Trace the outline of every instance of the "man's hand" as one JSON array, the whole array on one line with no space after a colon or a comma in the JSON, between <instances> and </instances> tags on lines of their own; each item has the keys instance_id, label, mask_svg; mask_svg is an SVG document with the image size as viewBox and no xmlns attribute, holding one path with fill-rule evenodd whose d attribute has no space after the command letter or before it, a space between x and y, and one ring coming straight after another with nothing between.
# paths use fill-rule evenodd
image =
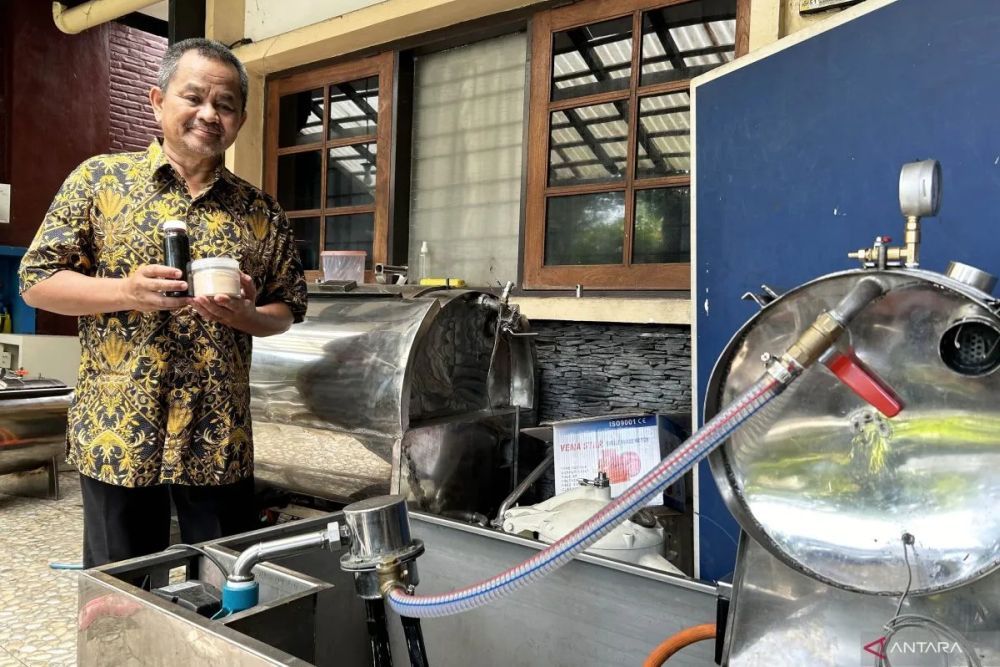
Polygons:
<instances>
[{"instance_id":1,"label":"man's hand","mask_svg":"<svg viewBox=\"0 0 1000 667\"><path fill-rule=\"evenodd\" d=\"M191 307L207 320L221 323L242 331L251 331L257 314L256 303L257 290L251 277L244 273L240 273L241 297L236 298L225 295L217 295L213 297L199 296L190 300Z\"/></svg>"},{"instance_id":2,"label":"man's hand","mask_svg":"<svg viewBox=\"0 0 1000 667\"><path fill-rule=\"evenodd\" d=\"M187 305L190 300L186 297L168 297L163 295L164 292L187 292L188 284L179 279L183 274L179 269L158 265L145 265L139 267L127 277L120 281L120 296L125 310L134 310L144 312L151 312L161 310L174 310Z\"/></svg>"}]
</instances>

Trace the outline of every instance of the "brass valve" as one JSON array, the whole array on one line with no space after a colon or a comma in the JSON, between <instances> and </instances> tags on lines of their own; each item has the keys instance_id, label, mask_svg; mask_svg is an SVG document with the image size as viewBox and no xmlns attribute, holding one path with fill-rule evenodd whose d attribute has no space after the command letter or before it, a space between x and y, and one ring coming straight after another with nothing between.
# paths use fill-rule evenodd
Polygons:
<instances>
[{"instance_id":1,"label":"brass valve","mask_svg":"<svg viewBox=\"0 0 1000 667\"><path fill-rule=\"evenodd\" d=\"M889 246L891 239L886 236L877 236L871 248L862 248L855 252L848 253L849 258L858 259L864 267L882 269L903 266L910 268L916 268L919 264L920 226L920 218L916 216L908 216L905 229L904 246Z\"/></svg>"}]
</instances>

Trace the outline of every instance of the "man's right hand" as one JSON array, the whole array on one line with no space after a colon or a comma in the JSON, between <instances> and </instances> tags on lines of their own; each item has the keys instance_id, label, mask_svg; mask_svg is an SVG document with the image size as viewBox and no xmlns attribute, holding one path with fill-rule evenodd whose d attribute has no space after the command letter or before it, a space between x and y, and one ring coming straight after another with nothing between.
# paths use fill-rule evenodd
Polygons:
<instances>
[{"instance_id":1,"label":"man's right hand","mask_svg":"<svg viewBox=\"0 0 1000 667\"><path fill-rule=\"evenodd\" d=\"M179 279L184 274L178 269L161 265L145 265L139 267L127 277L120 281L121 298L124 306L123 310L134 310L144 312L177 309L188 305L190 301L188 297L165 297L163 292L187 291L188 287L187 283Z\"/></svg>"}]
</instances>

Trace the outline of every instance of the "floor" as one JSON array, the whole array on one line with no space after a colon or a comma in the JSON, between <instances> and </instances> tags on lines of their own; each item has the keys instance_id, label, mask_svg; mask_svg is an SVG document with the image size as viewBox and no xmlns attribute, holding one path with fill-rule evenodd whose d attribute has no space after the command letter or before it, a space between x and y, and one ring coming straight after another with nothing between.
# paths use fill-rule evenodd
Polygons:
<instances>
[{"instance_id":1,"label":"floor","mask_svg":"<svg viewBox=\"0 0 1000 667\"><path fill-rule=\"evenodd\" d=\"M0 624L0 667L76 665L77 572L51 569L49 563L78 563L81 559L82 527L82 506L77 472L60 473L61 497L58 501L37 497L25 497L0 493ZM44 480L31 486L44 488Z\"/></svg>"}]
</instances>

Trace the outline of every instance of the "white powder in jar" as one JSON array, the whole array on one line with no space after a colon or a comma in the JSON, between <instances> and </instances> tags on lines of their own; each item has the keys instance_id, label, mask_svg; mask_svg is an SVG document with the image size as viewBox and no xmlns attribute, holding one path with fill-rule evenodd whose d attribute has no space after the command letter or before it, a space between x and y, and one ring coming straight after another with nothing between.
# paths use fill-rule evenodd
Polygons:
<instances>
[{"instance_id":1,"label":"white powder in jar","mask_svg":"<svg viewBox=\"0 0 1000 667\"><path fill-rule=\"evenodd\" d=\"M191 262L191 270L194 292L194 296L210 296L225 295L237 298L241 296L240 277L240 270L238 261L229 257L215 257L195 260Z\"/></svg>"}]
</instances>

